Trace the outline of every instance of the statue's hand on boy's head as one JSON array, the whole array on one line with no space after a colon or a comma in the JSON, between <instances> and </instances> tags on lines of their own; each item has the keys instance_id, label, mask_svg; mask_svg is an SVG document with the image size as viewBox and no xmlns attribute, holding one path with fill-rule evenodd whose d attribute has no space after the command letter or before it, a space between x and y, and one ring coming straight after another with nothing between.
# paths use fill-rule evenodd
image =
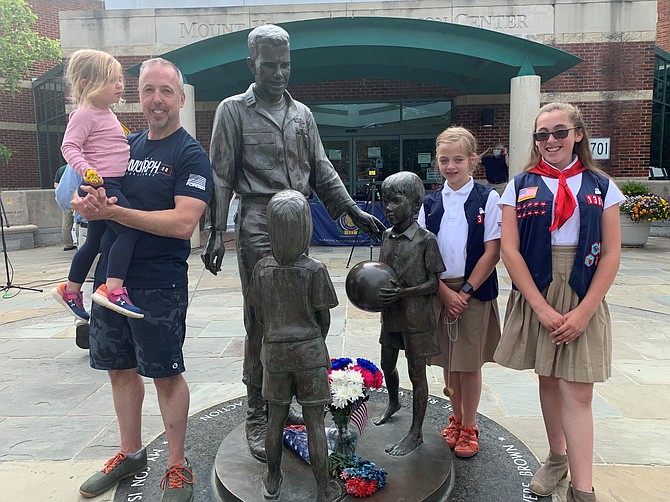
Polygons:
<instances>
[{"instance_id":1,"label":"statue's hand on boy's head","mask_svg":"<svg viewBox=\"0 0 670 502\"><path fill-rule=\"evenodd\" d=\"M374 216L363 211L361 209L358 205L353 205L347 212L355 225L362 231L371 237L374 241L379 242L382 234L386 228L382 222Z\"/></svg>"}]
</instances>

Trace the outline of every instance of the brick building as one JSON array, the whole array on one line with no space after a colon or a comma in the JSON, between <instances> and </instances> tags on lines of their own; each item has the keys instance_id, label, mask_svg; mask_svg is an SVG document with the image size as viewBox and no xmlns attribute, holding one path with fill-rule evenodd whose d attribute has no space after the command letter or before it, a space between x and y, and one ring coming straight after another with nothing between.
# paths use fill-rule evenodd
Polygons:
<instances>
[{"instance_id":1,"label":"brick building","mask_svg":"<svg viewBox=\"0 0 670 502\"><path fill-rule=\"evenodd\" d=\"M27 2L38 16L38 33L60 39L65 57L77 48L92 47L112 53L128 70L149 56L164 55L186 68L216 57L216 62L205 68L183 71L196 96L193 108L196 136L207 150L214 110L220 98L246 88L253 78L244 66L246 30L265 22L284 24L292 37L294 69L289 92L312 108L331 160L353 194L368 181L368 167L375 161L385 174L402 169L414 170L430 183L434 136L449 124L461 124L473 130L483 150L497 141L512 145L513 164L523 165L528 134L514 129L525 120L514 105L514 77L539 74L538 104L556 100L573 102L582 108L601 157L598 164L613 177L647 177L650 164L670 168L670 0L594 1L513 0L453 2L447 8L429 0L364 2L331 0L280 6L270 0L246 1L244 7L224 6L241 2L198 0L185 9L175 0L140 1L32 0ZM9 166L0 166L0 189L50 188L54 171L62 164L58 149L66 121L66 106L59 70L52 62L42 62L32 69L33 82L25 82L18 97L0 95L0 141L14 151ZM144 127L136 92L136 78L128 76L125 102L116 109L121 121L133 130ZM516 50L528 53L527 61L512 62ZM340 43L337 37L355 39L361 45ZM544 71L540 61L554 58ZM383 45L391 48L393 53L382 52ZM515 99L525 97L523 87ZM320 26L332 27L317 34Z\"/></svg>"}]
</instances>

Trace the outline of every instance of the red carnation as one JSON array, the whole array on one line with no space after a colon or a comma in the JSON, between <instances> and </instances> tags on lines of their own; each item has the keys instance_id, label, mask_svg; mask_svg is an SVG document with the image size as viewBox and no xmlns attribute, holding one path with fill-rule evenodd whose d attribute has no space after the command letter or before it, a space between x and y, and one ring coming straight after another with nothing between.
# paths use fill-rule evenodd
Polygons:
<instances>
[{"instance_id":1,"label":"red carnation","mask_svg":"<svg viewBox=\"0 0 670 502\"><path fill-rule=\"evenodd\" d=\"M346 487L347 493L355 496L360 498L367 497L371 495L377 491L377 480L368 481L364 479L358 478L351 478L346 480Z\"/></svg>"}]
</instances>

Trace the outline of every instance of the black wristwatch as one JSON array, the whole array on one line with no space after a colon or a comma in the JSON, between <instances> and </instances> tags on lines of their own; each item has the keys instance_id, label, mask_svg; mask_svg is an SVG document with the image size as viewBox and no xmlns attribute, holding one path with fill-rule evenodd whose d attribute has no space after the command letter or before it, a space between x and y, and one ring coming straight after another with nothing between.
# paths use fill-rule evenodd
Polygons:
<instances>
[{"instance_id":1,"label":"black wristwatch","mask_svg":"<svg viewBox=\"0 0 670 502\"><path fill-rule=\"evenodd\" d=\"M467 294L472 295L473 291L474 293L474 289L473 287L469 282L465 282L461 288L461 292L462 291Z\"/></svg>"}]
</instances>

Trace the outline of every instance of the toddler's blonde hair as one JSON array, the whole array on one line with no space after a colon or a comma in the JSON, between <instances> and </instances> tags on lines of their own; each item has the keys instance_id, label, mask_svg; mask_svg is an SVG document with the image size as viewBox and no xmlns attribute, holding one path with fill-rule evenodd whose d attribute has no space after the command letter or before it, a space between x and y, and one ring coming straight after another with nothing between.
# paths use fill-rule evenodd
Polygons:
<instances>
[{"instance_id":1,"label":"toddler's blonde hair","mask_svg":"<svg viewBox=\"0 0 670 502\"><path fill-rule=\"evenodd\" d=\"M111 55L102 51L90 49L83 49L74 52L68 59L67 67L65 71L65 79L70 91L71 100L76 106L91 105L91 99L100 94L110 82L115 74L120 72L123 76L123 69L120 63Z\"/></svg>"}]
</instances>

